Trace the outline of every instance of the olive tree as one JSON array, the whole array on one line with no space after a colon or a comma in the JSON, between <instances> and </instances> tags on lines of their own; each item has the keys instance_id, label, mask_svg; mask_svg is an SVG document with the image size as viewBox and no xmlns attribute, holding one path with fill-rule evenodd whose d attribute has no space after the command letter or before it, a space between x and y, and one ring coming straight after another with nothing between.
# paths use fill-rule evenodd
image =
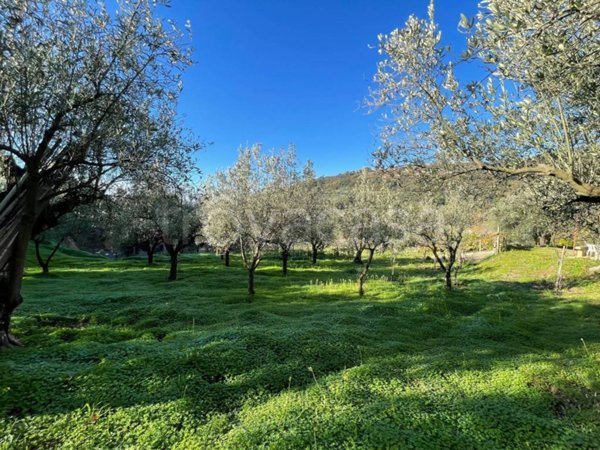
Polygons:
<instances>
[{"instance_id":1,"label":"olive tree","mask_svg":"<svg viewBox=\"0 0 600 450\"><path fill-rule=\"evenodd\" d=\"M381 178L365 169L360 174L340 214L340 220L339 224L341 233L348 240L353 242L361 251L368 250L367 260L362 262L362 268L358 277L358 290L360 296L364 295L364 284L373 260L375 252L378 248L384 248L397 231L395 218L395 210L393 206L393 199L391 191Z\"/></svg>"},{"instance_id":2,"label":"olive tree","mask_svg":"<svg viewBox=\"0 0 600 450\"><path fill-rule=\"evenodd\" d=\"M159 198L155 193L155 189L150 189L147 183L138 182L120 190L105 200L107 212L103 225L107 231L109 240L113 248L138 248L146 252L148 266L153 264L156 250L162 243L162 236L156 220L156 209Z\"/></svg>"},{"instance_id":3,"label":"olive tree","mask_svg":"<svg viewBox=\"0 0 600 450\"><path fill-rule=\"evenodd\" d=\"M546 244L553 231L552 220L531 191L524 189L517 191L509 192L496 200L491 209L491 218L497 227L498 235L496 248L499 252L502 239L509 245L526 246Z\"/></svg>"},{"instance_id":4,"label":"olive tree","mask_svg":"<svg viewBox=\"0 0 600 450\"><path fill-rule=\"evenodd\" d=\"M467 231L475 223L475 201L471 196L459 190L451 190L444 195L438 196L424 194L407 206L405 210L403 223L407 234L412 235L419 245L429 248L432 252L435 259L444 273L445 277L445 285L448 289L452 289L452 275L456 264L459 260L459 249Z\"/></svg>"},{"instance_id":5,"label":"olive tree","mask_svg":"<svg viewBox=\"0 0 600 450\"><path fill-rule=\"evenodd\" d=\"M0 205L0 269L3 273L0 283L0 347L19 343L9 333L11 315L23 299L20 294L28 244L36 222L43 210L49 207L69 210L81 203L95 201L116 180L134 173L160 169L174 164L181 166L190 160L182 149L153 145L160 136L160 131L173 115L175 100L180 90L180 72L190 63L189 52L182 44L184 34L155 17L155 7L152 1L118 2L118 14L109 13L102 2L75 0L52 2L45 0L0 0L0 53L0 152L14 160L24 173L15 185L9 185Z\"/></svg>"},{"instance_id":6,"label":"olive tree","mask_svg":"<svg viewBox=\"0 0 600 450\"><path fill-rule=\"evenodd\" d=\"M181 252L187 247L194 244L201 235L201 223L199 211L200 195L196 190L188 186L178 186L170 188L162 189L155 205L155 221L166 250L170 257L169 281L176 281L178 272L178 259Z\"/></svg>"},{"instance_id":7,"label":"olive tree","mask_svg":"<svg viewBox=\"0 0 600 450\"><path fill-rule=\"evenodd\" d=\"M74 239L84 232L88 231L92 228L91 223L94 219L88 208L80 207L67 214L60 217L55 225L50 228L40 229L35 229L32 239L34 243L36 259L44 275L49 274L50 262L65 240L69 238ZM44 255L42 249L43 243L50 247L49 251Z\"/></svg>"},{"instance_id":8,"label":"olive tree","mask_svg":"<svg viewBox=\"0 0 600 450\"><path fill-rule=\"evenodd\" d=\"M274 189L272 189L273 200L278 206L274 213L273 219L276 224L276 229L273 238L272 243L278 246L282 263L282 273L285 277L288 272L288 263L293 245L302 239L305 234L306 225L304 211L302 207L304 199L304 180L298 172L296 165L295 152L291 148L284 164L281 164Z\"/></svg>"},{"instance_id":9,"label":"olive tree","mask_svg":"<svg viewBox=\"0 0 600 450\"><path fill-rule=\"evenodd\" d=\"M248 292L251 297L255 294L254 275L263 257L265 249L271 244L275 242L282 227L282 219L287 218L282 212L282 194L289 186L289 175L295 165L295 155L292 149L268 154L262 152L261 146L257 144L240 150L236 163L225 171L217 173L208 191L205 231L208 235L209 242L218 242L223 238L213 232L223 225L228 237L235 237L239 245L242 261L248 273ZM209 211L217 207L220 212L214 213Z\"/></svg>"},{"instance_id":10,"label":"olive tree","mask_svg":"<svg viewBox=\"0 0 600 450\"><path fill-rule=\"evenodd\" d=\"M208 244L214 248L218 254L222 255L226 267L230 267L230 254L236 244L239 240L233 219L224 208L223 210L219 202L219 196L216 191L218 185L209 184L207 188L207 193L205 201L201 209L202 221L203 222L202 233Z\"/></svg>"},{"instance_id":11,"label":"olive tree","mask_svg":"<svg viewBox=\"0 0 600 450\"><path fill-rule=\"evenodd\" d=\"M316 178L312 162L309 161L304 167L302 185L298 188L301 192L300 204L303 210L304 238L311 246L311 256L312 264L316 264L319 250L324 250L326 243L333 241L334 227L332 212L332 204L321 184Z\"/></svg>"},{"instance_id":12,"label":"olive tree","mask_svg":"<svg viewBox=\"0 0 600 450\"><path fill-rule=\"evenodd\" d=\"M468 39L468 50L458 61L454 58L434 19L434 5L430 3L428 19L409 18L404 26L380 37L379 51L383 57L379 63L374 79L376 86L369 101L371 106L382 109L386 125L382 134L383 145L376 155L379 164L421 163L441 159L470 164L474 168L528 179L553 178L568 188L562 201L600 202L600 82L600 68L597 63L600 52L600 9L596 0L562 0L554 1L486 0L481 2L477 16L471 20L462 15L460 23ZM458 64L483 66L488 73L476 80L458 79L453 68Z\"/></svg>"}]
</instances>

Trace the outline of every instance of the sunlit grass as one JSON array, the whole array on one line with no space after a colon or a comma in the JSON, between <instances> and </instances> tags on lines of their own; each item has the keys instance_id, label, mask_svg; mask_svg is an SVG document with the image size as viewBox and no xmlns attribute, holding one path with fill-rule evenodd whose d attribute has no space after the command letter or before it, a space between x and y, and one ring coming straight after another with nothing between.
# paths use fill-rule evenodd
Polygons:
<instances>
[{"instance_id":1,"label":"sunlit grass","mask_svg":"<svg viewBox=\"0 0 600 450\"><path fill-rule=\"evenodd\" d=\"M600 283L586 274L591 261L568 259L565 265L567 289L558 297L551 291L557 257L551 248L531 251L509 252L463 269L458 290L446 292L433 265L420 260L415 253L398 257L393 277L389 255L377 258L363 299L358 296L356 282L357 267L348 260L327 258L314 267L298 254L286 279L281 275L277 259L267 259L256 276L257 294L251 303L245 292L246 274L237 258L228 269L213 255L183 255L179 282L167 282L167 258L148 269L140 259L119 261L59 254L48 278L31 265L25 281L25 302L18 311L13 330L27 346L0 353L0 448L297 448L595 448L600 440Z\"/></svg>"}]
</instances>

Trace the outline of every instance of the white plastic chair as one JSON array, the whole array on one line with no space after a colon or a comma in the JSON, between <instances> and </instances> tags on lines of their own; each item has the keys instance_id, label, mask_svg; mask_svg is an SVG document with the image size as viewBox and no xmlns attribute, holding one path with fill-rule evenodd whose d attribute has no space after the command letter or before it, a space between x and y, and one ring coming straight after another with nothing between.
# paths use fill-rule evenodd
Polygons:
<instances>
[{"instance_id":1,"label":"white plastic chair","mask_svg":"<svg viewBox=\"0 0 600 450\"><path fill-rule=\"evenodd\" d=\"M587 257L591 257L595 259L598 259L599 255L598 248L598 246L594 244L587 244L586 242L587 252L586 250L586 255Z\"/></svg>"}]
</instances>

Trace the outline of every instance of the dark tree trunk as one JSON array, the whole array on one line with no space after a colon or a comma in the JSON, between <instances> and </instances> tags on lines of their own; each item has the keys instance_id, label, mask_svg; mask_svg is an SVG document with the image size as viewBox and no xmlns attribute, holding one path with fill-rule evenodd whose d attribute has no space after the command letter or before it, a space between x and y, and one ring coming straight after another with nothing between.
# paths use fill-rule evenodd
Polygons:
<instances>
[{"instance_id":1,"label":"dark tree trunk","mask_svg":"<svg viewBox=\"0 0 600 450\"><path fill-rule=\"evenodd\" d=\"M440 267L444 272L445 278L445 285L448 290L452 289L452 271L456 258L456 254L458 247L449 250L449 257L447 262L445 264L442 258L438 253L438 248L432 248L435 259L438 263Z\"/></svg>"},{"instance_id":2,"label":"dark tree trunk","mask_svg":"<svg viewBox=\"0 0 600 450\"><path fill-rule=\"evenodd\" d=\"M222 252L220 255L220 259L223 260L224 260L224 255Z\"/></svg>"},{"instance_id":3,"label":"dark tree trunk","mask_svg":"<svg viewBox=\"0 0 600 450\"><path fill-rule=\"evenodd\" d=\"M318 245L313 243L311 243L312 249L312 263L314 266L317 262L318 252Z\"/></svg>"},{"instance_id":4,"label":"dark tree trunk","mask_svg":"<svg viewBox=\"0 0 600 450\"><path fill-rule=\"evenodd\" d=\"M177 253L175 253L170 255L170 267L169 278L168 276L169 281L175 281L177 278L177 266L178 262Z\"/></svg>"},{"instance_id":5,"label":"dark tree trunk","mask_svg":"<svg viewBox=\"0 0 600 450\"><path fill-rule=\"evenodd\" d=\"M453 286L452 281L452 272L454 265L456 261L456 249L450 249L448 253L449 253L449 257L447 262L445 264L443 261L438 255L436 251L433 252L441 268L444 272L445 280L445 285L447 289L451 290Z\"/></svg>"},{"instance_id":6,"label":"dark tree trunk","mask_svg":"<svg viewBox=\"0 0 600 450\"><path fill-rule=\"evenodd\" d=\"M452 284L452 275L453 269L455 265L457 257L458 247L458 243L457 246L449 249L449 259L446 265L445 280L445 285L447 289L452 289L453 285Z\"/></svg>"},{"instance_id":7,"label":"dark tree trunk","mask_svg":"<svg viewBox=\"0 0 600 450\"><path fill-rule=\"evenodd\" d=\"M13 245L12 256L7 268L8 274L0 280L0 347L9 347L13 345L20 345L19 341L10 334L10 324L12 315L15 309L22 303L21 288L25 268L28 245L31 238L34 226L37 216L37 208L39 188L38 183L30 179L26 186L27 191L25 196L23 212L19 222L17 238Z\"/></svg>"},{"instance_id":8,"label":"dark tree trunk","mask_svg":"<svg viewBox=\"0 0 600 450\"><path fill-rule=\"evenodd\" d=\"M170 244L164 244L167 251L170 256L170 269L168 279L169 281L173 281L177 280L177 270L178 260L179 246L175 247L174 245Z\"/></svg>"},{"instance_id":9,"label":"dark tree trunk","mask_svg":"<svg viewBox=\"0 0 600 450\"><path fill-rule=\"evenodd\" d=\"M282 275L287 276L288 271L289 251L289 247L284 245L282 246L281 247L282 269Z\"/></svg>"},{"instance_id":10,"label":"dark tree trunk","mask_svg":"<svg viewBox=\"0 0 600 450\"><path fill-rule=\"evenodd\" d=\"M150 241L147 244L147 265L153 265L154 261L154 257L156 252L156 250L159 246L161 242L161 239L155 237Z\"/></svg>"},{"instance_id":11,"label":"dark tree trunk","mask_svg":"<svg viewBox=\"0 0 600 450\"><path fill-rule=\"evenodd\" d=\"M41 241L41 239L34 239L36 257L38 264L42 270L43 275L48 275L49 273L49 263L46 262L41 255L40 247Z\"/></svg>"},{"instance_id":12,"label":"dark tree trunk","mask_svg":"<svg viewBox=\"0 0 600 450\"><path fill-rule=\"evenodd\" d=\"M353 262L356 264L363 264L362 256L363 252L364 249L358 249L356 253Z\"/></svg>"},{"instance_id":13,"label":"dark tree trunk","mask_svg":"<svg viewBox=\"0 0 600 450\"><path fill-rule=\"evenodd\" d=\"M359 296L363 296L365 292L364 289L364 283L374 256L375 248L370 248L369 251L368 258L366 264L363 265L363 269L360 274L359 277Z\"/></svg>"},{"instance_id":14,"label":"dark tree trunk","mask_svg":"<svg viewBox=\"0 0 600 450\"><path fill-rule=\"evenodd\" d=\"M447 289L451 290L452 288L452 274L449 270L445 272L445 285Z\"/></svg>"},{"instance_id":15,"label":"dark tree trunk","mask_svg":"<svg viewBox=\"0 0 600 450\"><path fill-rule=\"evenodd\" d=\"M255 269L256 268L252 268L248 269L248 293L251 297L255 295L254 275Z\"/></svg>"},{"instance_id":16,"label":"dark tree trunk","mask_svg":"<svg viewBox=\"0 0 600 450\"><path fill-rule=\"evenodd\" d=\"M226 267L230 267L230 252L231 251L227 250L224 255L225 261L225 265Z\"/></svg>"}]
</instances>

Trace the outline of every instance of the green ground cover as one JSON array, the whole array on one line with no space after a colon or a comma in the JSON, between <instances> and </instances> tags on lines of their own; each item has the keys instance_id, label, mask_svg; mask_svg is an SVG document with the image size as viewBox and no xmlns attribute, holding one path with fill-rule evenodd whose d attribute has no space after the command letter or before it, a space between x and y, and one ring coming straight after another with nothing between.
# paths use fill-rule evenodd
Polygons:
<instances>
[{"instance_id":1,"label":"green ground cover","mask_svg":"<svg viewBox=\"0 0 600 450\"><path fill-rule=\"evenodd\" d=\"M237 259L228 269L213 255L183 255L179 282L167 282L166 258L150 269L138 260L111 261L75 252L59 253L46 278L31 263L24 285L25 303L18 309L13 330L26 347L0 352L0 448L70 449L113 448L241 449L248 448L600 448L600 281L587 275L590 260L566 260L567 290L558 297L551 290L556 268L556 253L550 249L508 252L464 269L461 288L447 293L434 266L409 253L398 260L393 279L389 257L378 257L363 299L356 294L356 266L343 259L325 259L314 268L305 260L293 260L288 278L281 278L277 259L267 260L257 274L257 295L251 304L245 293L246 275Z\"/></svg>"}]
</instances>

